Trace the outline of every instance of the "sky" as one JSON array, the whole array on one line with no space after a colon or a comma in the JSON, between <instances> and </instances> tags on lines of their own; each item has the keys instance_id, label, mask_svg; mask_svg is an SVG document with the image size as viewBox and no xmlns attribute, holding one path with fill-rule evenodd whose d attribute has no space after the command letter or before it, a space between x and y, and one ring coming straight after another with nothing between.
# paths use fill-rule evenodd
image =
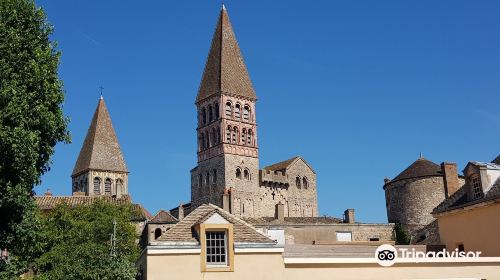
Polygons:
<instances>
[{"instance_id":1,"label":"sky","mask_svg":"<svg viewBox=\"0 0 500 280\"><path fill-rule=\"evenodd\" d=\"M316 170L319 211L321 215L341 216L346 208L356 208L356 220L364 222L387 222L382 179L395 177L423 153L424 157L438 164L444 161L456 162L461 171L468 161L491 161L500 151L500 1L368 1L227 1L225 3L258 98L257 113L260 167L300 155ZM196 108L194 103L221 5L220 1L59 1L37 0L37 5L43 7L55 29L53 36L62 55L59 71L65 90L64 112L70 118L71 144L58 144L52 160L51 170L42 177L42 184L34 189L41 195L49 188L56 195L71 195L71 174L100 95L100 85L129 169L129 192L135 202L143 204L152 214L190 201L190 170L196 166Z\"/></svg>"}]
</instances>

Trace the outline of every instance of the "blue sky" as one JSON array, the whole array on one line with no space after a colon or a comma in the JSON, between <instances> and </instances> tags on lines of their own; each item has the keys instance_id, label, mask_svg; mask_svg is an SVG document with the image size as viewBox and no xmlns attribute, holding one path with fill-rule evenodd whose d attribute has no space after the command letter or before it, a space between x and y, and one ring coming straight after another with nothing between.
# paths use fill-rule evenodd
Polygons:
<instances>
[{"instance_id":1,"label":"blue sky","mask_svg":"<svg viewBox=\"0 0 500 280\"><path fill-rule=\"evenodd\" d=\"M339 216L345 208L355 208L358 221L386 222L384 194L382 188L384 177L393 178L416 159L420 152L433 162L454 161L462 170L468 160L491 161L500 151L500 1L465 1L225 1L238 40L258 96L257 111L260 167L298 155L303 156L317 171L320 214ZM40 194L50 187L56 195L71 195L70 175L99 98L99 86L103 86L105 99L130 171L129 190L135 202L141 203L153 213L162 208L169 209L190 200L190 169L196 165L196 113L194 103L220 7L220 1L35 1L47 11L49 20L55 27L54 37L62 54L60 73L66 93L64 110L71 120L72 144L58 144L51 168L35 191Z\"/></svg>"}]
</instances>

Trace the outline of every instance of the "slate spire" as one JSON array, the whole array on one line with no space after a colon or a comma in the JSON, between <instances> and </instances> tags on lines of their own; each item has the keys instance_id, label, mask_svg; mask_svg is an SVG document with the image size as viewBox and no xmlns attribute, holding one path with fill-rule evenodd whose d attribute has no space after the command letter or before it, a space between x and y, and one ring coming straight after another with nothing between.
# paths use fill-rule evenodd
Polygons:
<instances>
[{"instance_id":1,"label":"slate spire","mask_svg":"<svg viewBox=\"0 0 500 280\"><path fill-rule=\"evenodd\" d=\"M89 170L96 170L118 172L128 172L124 157L118 142L116 134L113 128L110 116L103 98L100 98L85 139L74 168L72 174L74 176Z\"/></svg>"},{"instance_id":2,"label":"slate spire","mask_svg":"<svg viewBox=\"0 0 500 280\"><path fill-rule=\"evenodd\" d=\"M207 98L221 93L256 100L256 95L254 90L236 38L232 28L226 8L223 5L221 9L209 52L196 101L199 102Z\"/></svg>"}]
</instances>

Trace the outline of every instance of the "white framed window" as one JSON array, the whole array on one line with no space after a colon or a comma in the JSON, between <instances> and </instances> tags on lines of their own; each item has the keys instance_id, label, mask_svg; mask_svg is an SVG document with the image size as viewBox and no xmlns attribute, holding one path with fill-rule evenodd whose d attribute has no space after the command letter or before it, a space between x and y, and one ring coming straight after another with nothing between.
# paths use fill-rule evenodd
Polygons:
<instances>
[{"instance_id":1,"label":"white framed window","mask_svg":"<svg viewBox=\"0 0 500 280\"><path fill-rule=\"evenodd\" d=\"M228 265L227 250L227 238L226 231L206 231L205 234L206 258L206 263L208 267L213 267L226 266Z\"/></svg>"},{"instance_id":2,"label":"white framed window","mask_svg":"<svg viewBox=\"0 0 500 280\"><path fill-rule=\"evenodd\" d=\"M480 179L479 175L473 175L471 178L471 182L473 194L473 198L475 199L478 199L482 197L483 195Z\"/></svg>"},{"instance_id":3,"label":"white framed window","mask_svg":"<svg viewBox=\"0 0 500 280\"><path fill-rule=\"evenodd\" d=\"M336 237L337 241L341 241L348 242L352 241L352 232L336 232Z\"/></svg>"}]
</instances>

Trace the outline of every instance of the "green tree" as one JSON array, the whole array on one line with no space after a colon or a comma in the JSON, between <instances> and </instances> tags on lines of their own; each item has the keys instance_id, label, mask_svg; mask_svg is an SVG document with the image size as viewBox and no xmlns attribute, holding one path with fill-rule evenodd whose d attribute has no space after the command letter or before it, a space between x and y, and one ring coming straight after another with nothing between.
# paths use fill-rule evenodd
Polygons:
<instances>
[{"instance_id":1,"label":"green tree","mask_svg":"<svg viewBox=\"0 0 500 280\"><path fill-rule=\"evenodd\" d=\"M15 266L20 269L39 253L39 247L36 242L40 225L36 218L36 206L33 199L33 186L39 184L41 175L49 170L50 158L58 142L70 142L67 127L68 119L63 115L62 106L64 98L61 81L57 72L60 54L55 48L55 43L50 41L49 37L53 29L46 19L45 13L30 0L1 0L0 5L0 214L0 249L8 248L13 259L17 261ZM0 265L0 271L7 269L3 261Z\"/></svg>"},{"instance_id":2,"label":"green tree","mask_svg":"<svg viewBox=\"0 0 500 280\"><path fill-rule=\"evenodd\" d=\"M113 279L135 279L137 271L134 264L140 253L135 228L130 221L135 213L130 204L124 205L116 205L99 200L93 204L79 206L72 208L64 204L57 206L53 211L43 215L43 254L35 262L35 279L60 280ZM113 231L113 221L116 221L116 256L110 255L111 241L110 236Z\"/></svg>"},{"instance_id":3,"label":"green tree","mask_svg":"<svg viewBox=\"0 0 500 280\"><path fill-rule=\"evenodd\" d=\"M410 244L410 236L404 228L400 223L396 223L394 228L395 240L396 245L406 245Z\"/></svg>"}]
</instances>

